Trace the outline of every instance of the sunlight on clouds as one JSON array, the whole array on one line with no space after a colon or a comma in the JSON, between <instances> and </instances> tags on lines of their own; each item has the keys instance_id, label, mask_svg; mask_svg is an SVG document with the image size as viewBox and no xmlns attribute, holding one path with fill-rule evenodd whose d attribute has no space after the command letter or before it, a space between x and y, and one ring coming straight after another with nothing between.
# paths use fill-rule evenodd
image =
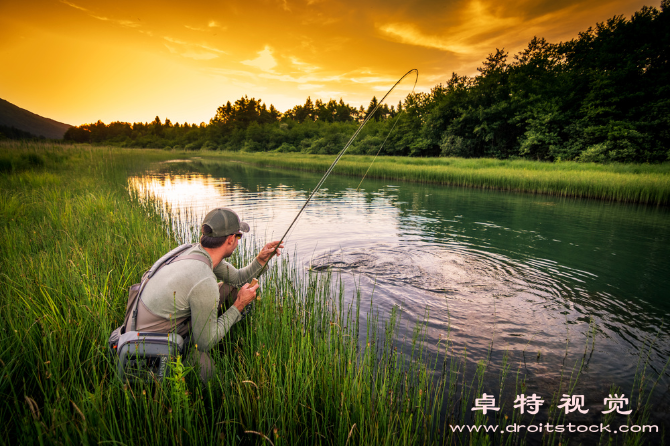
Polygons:
<instances>
[{"instance_id":1,"label":"sunlight on clouds","mask_svg":"<svg viewBox=\"0 0 670 446\"><path fill-rule=\"evenodd\" d=\"M306 63L294 56L290 56L289 58L291 62L295 67L301 71L308 73L310 73L316 71L320 69L320 67Z\"/></svg>"},{"instance_id":2,"label":"sunlight on clouds","mask_svg":"<svg viewBox=\"0 0 670 446\"><path fill-rule=\"evenodd\" d=\"M60 0L60 2L76 9L78 9L84 11L88 11L87 9L65 0Z\"/></svg>"},{"instance_id":3,"label":"sunlight on clouds","mask_svg":"<svg viewBox=\"0 0 670 446\"><path fill-rule=\"evenodd\" d=\"M392 86L397 80L397 79L392 78L388 77L386 78L375 76L369 76L367 77L351 77L349 80L355 83L369 83L390 82Z\"/></svg>"},{"instance_id":4,"label":"sunlight on clouds","mask_svg":"<svg viewBox=\"0 0 670 446\"><path fill-rule=\"evenodd\" d=\"M250 77L255 78L256 76L255 74L249 71L229 69L227 68L210 68L207 70L217 75L236 75Z\"/></svg>"},{"instance_id":5,"label":"sunlight on clouds","mask_svg":"<svg viewBox=\"0 0 670 446\"><path fill-rule=\"evenodd\" d=\"M90 14L90 16L98 20L105 21L109 21L109 19L107 17L95 15L94 14Z\"/></svg>"},{"instance_id":6,"label":"sunlight on clouds","mask_svg":"<svg viewBox=\"0 0 670 446\"><path fill-rule=\"evenodd\" d=\"M122 26L132 28L137 28L141 25L137 23L129 20L121 20L111 19L107 17L94 15L95 14L90 13L89 15L94 18L103 21L108 21L112 23L115 23Z\"/></svg>"},{"instance_id":7,"label":"sunlight on clouds","mask_svg":"<svg viewBox=\"0 0 670 446\"><path fill-rule=\"evenodd\" d=\"M225 51L215 48L203 43L204 44L192 44L203 49L216 52L222 54L227 54Z\"/></svg>"},{"instance_id":8,"label":"sunlight on clouds","mask_svg":"<svg viewBox=\"0 0 670 446\"><path fill-rule=\"evenodd\" d=\"M174 54L178 54L182 56L196 60L210 60L219 57L219 54L226 54L226 52L210 46L206 44L195 44L172 38L168 36L164 36L163 39L173 44L179 45L183 48L179 49L177 47L166 44L164 45Z\"/></svg>"},{"instance_id":9,"label":"sunlight on clouds","mask_svg":"<svg viewBox=\"0 0 670 446\"><path fill-rule=\"evenodd\" d=\"M211 31L211 28L217 28L221 30L226 30L227 28L228 27L222 25L218 22L213 20L210 20L205 27L201 26L198 26L184 25L185 28L195 31L202 32L206 32Z\"/></svg>"},{"instance_id":10,"label":"sunlight on clouds","mask_svg":"<svg viewBox=\"0 0 670 446\"><path fill-rule=\"evenodd\" d=\"M169 42L182 45L186 45L187 43L183 41L169 37L170 36L164 36L163 38Z\"/></svg>"},{"instance_id":11,"label":"sunlight on clouds","mask_svg":"<svg viewBox=\"0 0 670 446\"><path fill-rule=\"evenodd\" d=\"M133 28L141 27L139 26L141 25L137 23L129 20L115 20L115 22L122 26Z\"/></svg>"},{"instance_id":12,"label":"sunlight on clouds","mask_svg":"<svg viewBox=\"0 0 670 446\"><path fill-rule=\"evenodd\" d=\"M89 16L98 20L104 21L108 21L125 27L134 28L140 27L139 23L129 20L121 20L111 19L107 17L103 16L97 15L88 9L67 1L65 0L60 0L60 2L74 8L88 13Z\"/></svg>"},{"instance_id":13,"label":"sunlight on clouds","mask_svg":"<svg viewBox=\"0 0 670 446\"><path fill-rule=\"evenodd\" d=\"M275 59L272 55L272 50L269 46L265 46L264 50L258 52L259 56L255 59L242 61L240 63L258 68L263 71L271 72L273 68L278 64Z\"/></svg>"},{"instance_id":14,"label":"sunlight on clouds","mask_svg":"<svg viewBox=\"0 0 670 446\"><path fill-rule=\"evenodd\" d=\"M294 77L290 75L271 74L267 73L261 73L259 77L276 80L284 82L300 83L313 82L337 82L345 80L341 75L325 76L306 76Z\"/></svg>"},{"instance_id":15,"label":"sunlight on clouds","mask_svg":"<svg viewBox=\"0 0 670 446\"><path fill-rule=\"evenodd\" d=\"M300 90L308 90L322 88L325 86L323 85L315 84L311 84L305 83L307 84L301 84L296 87Z\"/></svg>"},{"instance_id":16,"label":"sunlight on clouds","mask_svg":"<svg viewBox=\"0 0 670 446\"><path fill-rule=\"evenodd\" d=\"M447 40L437 36L430 36L422 33L415 25L411 24L394 23L381 26L379 30L398 41L405 44L420 46L458 53L465 53L469 52L471 48L465 45L448 42Z\"/></svg>"},{"instance_id":17,"label":"sunlight on clouds","mask_svg":"<svg viewBox=\"0 0 670 446\"><path fill-rule=\"evenodd\" d=\"M181 56L194 59L195 60L208 60L213 59L219 57L217 54L209 53L202 51L188 50L179 54L181 55Z\"/></svg>"},{"instance_id":18,"label":"sunlight on clouds","mask_svg":"<svg viewBox=\"0 0 670 446\"><path fill-rule=\"evenodd\" d=\"M326 101L326 98L330 99L334 99L342 96L344 93L340 91L318 91L314 92L316 97L319 97Z\"/></svg>"},{"instance_id":19,"label":"sunlight on clouds","mask_svg":"<svg viewBox=\"0 0 670 446\"><path fill-rule=\"evenodd\" d=\"M415 91L428 91L438 83L447 81L452 72L475 77L477 66L498 46L513 54L524 49L535 34L552 42L571 39L594 24L617 14L632 14L641 7L644 0L574 0L555 2L473 0L402 2L369 2L357 4L319 0L272 0L261 2L216 2L188 4L181 2L98 2L91 0L55 0L27 2L5 0L2 19L12 25L4 32L17 38L3 40L3 59L13 70L6 70L1 83L19 105L41 103L58 119L75 124L100 119L153 119L159 111L174 120L196 122L208 120L222 100L234 100L246 94L259 96L261 90L263 99L284 111L304 102L306 97L340 98L353 105L368 104L371 97L385 93L407 69L417 67L421 74ZM43 82L34 74L40 72L35 60L42 61L63 75L57 80ZM65 91L85 92L68 102ZM399 84L396 93L404 96L410 88ZM94 88L94 84L113 87Z\"/></svg>"},{"instance_id":20,"label":"sunlight on clouds","mask_svg":"<svg viewBox=\"0 0 670 446\"><path fill-rule=\"evenodd\" d=\"M420 30L415 24L405 23L388 23L377 27L381 32L402 43L430 48L462 54L466 54L482 47L489 47L492 40L499 38L499 34L522 23L522 19L518 17L501 17L492 14L486 4L479 0L472 0L460 15L459 25L448 30L448 35L430 35ZM475 38L494 33L498 35L487 39Z\"/></svg>"},{"instance_id":21,"label":"sunlight on clouds","mask_svg":"<svg viewBox=\"0 0 670 446\"><path fill-rule=\"evenodd\" d=\"M211 52L200 50L190 47L183 48L178 48L169 44L165 43L165 45L171 53L180 55L180 56L197 60L210 60L219 57L219 55ZM181 42L174 42L178 44Z\"/></svg>"},{"instance_id":22,"label":"sunlight on clouds","mask_svg":"<svg viewBox=\"0 0 670 446\"><path fill-rule=\"evenodd\" d=\"M256 92L261 91L267 91L267 87L265 86L260 86L256 84L251 83L242 81L235 80L231 83L234 85L240 87L246 91L252 92L252 91Z\"/></svg>"}]
</instances>

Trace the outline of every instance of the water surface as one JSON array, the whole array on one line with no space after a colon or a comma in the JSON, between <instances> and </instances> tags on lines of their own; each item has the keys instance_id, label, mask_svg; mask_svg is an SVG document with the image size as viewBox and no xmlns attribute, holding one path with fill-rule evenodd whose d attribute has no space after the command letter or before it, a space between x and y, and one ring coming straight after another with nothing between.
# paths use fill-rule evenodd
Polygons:
<instances>
[{"instance_id":1,"label":"water surface","mask_svg":"<svg viewBox=\"0 0 670 446\"><path fill-rule=\"evenodd\" d=\"M313 271L331 270L340 273L349 297L358 289L366 302L372 298L379 315L388 315L392 307L400 307L407 332L428 312L428 341L431 346L448 337L457 353L467 348L469 362L478 362L492 353L492 370L502 362L503 352L508 351L513 365L527 377L527 393L539 393L548 400L558 387L561 373L584 361L575 393L584 394L593 414L600 411L612 384L629 394L641 354L647 356L652 376L662 375L654 394L655 421L665 424L670 400L668 370L662 371L670 355L670 340L665 322L670 314L670 211L666 208L409 183L394 183L366 179L360 191L355 189L361 179L331 176L298 221L286 243L288 252L296 252L304 267ZM155 197L174 215L197 227L205 214L215 206L233 207L251 226L254 237L265 242L281 237L321 175L252 167L238 163L210 164L176 162L157 165L145 175L131 178L130 186L144 195ZM497 389L494 373L484 386ZM587 342L588 334L595 332L595 343Z\"/></svg>"}]
</instances>

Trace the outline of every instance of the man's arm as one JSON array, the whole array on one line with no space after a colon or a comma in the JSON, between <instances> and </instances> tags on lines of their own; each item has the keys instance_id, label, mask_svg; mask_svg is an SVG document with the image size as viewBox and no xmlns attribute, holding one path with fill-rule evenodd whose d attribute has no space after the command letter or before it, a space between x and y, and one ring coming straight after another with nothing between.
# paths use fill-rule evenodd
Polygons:
<instances>
[{"instance_id":1,"label":"man's arm","mask_svg":"<svg viewBox=\"0 0 670 446\"><path fill-rule=\"evenodd\" d=\"M191 313L192 331L193 341L198 347L198 351L208 351L225 336L232 326L241 319L240 311L233 304L224 314L217 318L217 309L219 298L218 285L212 276L204 279L194 286L189 294L189 300Z\"/></svg>"},{"instance_id":2,"label":"man's arm","mask_svg":"<svg viewBox=\"0 0 670 446\"><path fill-rule=\"evenodd\" d=\"M248 282L260 273L263 266L256 258L255 260L245 267L237 270L233 265L224 260L212 270L219 281L220 280L235 287L239 287Z\"/></svg>"},{"instance_id":3,"label":"man's arm","mask_svg":"<svg viewBox=\"0 0 670 446\"><path fill-rule=\"evenodd\" d=\"M232 286L239 287L246 283L249 283L251 279L259 276L265 265L273 255L280 255L280 248L283 248L283 245L279 245L279 241L275 241L267 244L263 247L253 262L243 268L238 270L226 261L222 261L213 269L214 273L218 279Z\"/></svg>"},{"instance_id":4,"label":"man's arm","mask_svg":"<svg viewBox=\"0 0 670 446\"><path fill-rule=\"evenodd\" d=\"M255 299L258 285L252 286L244 285L238 292L236 301L224 314L217 318L217 308L219 301L219 293L218 286L213 277L208 277L197 284L192 288L189 297L192 327L192 336L199 351L208 351L226 335L234 323L241 321L241 312L245 306Z\"/></svg>"}]
</instances>

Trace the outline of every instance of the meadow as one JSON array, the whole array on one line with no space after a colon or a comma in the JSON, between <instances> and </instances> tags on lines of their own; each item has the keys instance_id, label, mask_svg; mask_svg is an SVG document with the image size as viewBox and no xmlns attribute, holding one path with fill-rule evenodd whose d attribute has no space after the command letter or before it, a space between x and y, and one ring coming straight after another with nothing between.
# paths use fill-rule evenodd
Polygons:
<instances>
[{"instance_id":1,"label":"meadow","mask_svg":"<svg viewBox=\"0 0 670 446\"><path fill-rule=\"evenodd\" d=\"M656 164L607 164L568 162L546 162L522 160L503 160L484 158L475 159L455 158L419 158L380 156L373 162L374 156L344 155L332 173L363 178L367 171L367 177L389 180L422 182L437 184L553 195L568 197L591 198L613 201L666 205L670 204L670 163ZM308 171L325 172L334 159L335 155L316 155L280 153L211 152L203 151L198 154L208 159L228 160L262 166L269 166Z\"/></svg>"},{"instance_id":2,"label":"meadow","mask_svg":"<svg viewBox=\"0 0 670 446\"><path fill-rule=\"evenodd\" d=\"M440 358L426 353L423 322L415 327L410 349L398 348L395 328L403 322L401 312L378 315L369 296L344 296L336 276L306 272L286 256L262 277L260 298L251 317L236 325L212 354L217 365L216 378L205 386L181 358L171 363L172 377L161 383L127 384L116 379L114 359L107 353L107 336L123 319L128 288L156 259L187 237L194 241L197 234L178 228L150 202L143 202L129 192L127 176L144 170L150 163L175 157L172 152L31 143L1 143L0 148L0 314L2 320L0 358L1 442L28 444L338 444L524 444L527 434L454 433L450 426L460 424L496 424L502 427L521 419L510 407L494 415L471 411L490 363L484 358L468 373L467 353L452 351L448 338L442 341ZM503 360L496 397L523 389L524 378ZM634 403L641 407L627 421L641 425L648 419L650 408L642 363L638 394ZM257 248L253 240L246 240L232 262L245 265ZM579 363L558 376L567 392L579 375ZM615 436L616 444L641 444L645 437L640 433ZM564 444L567 438L557 434L540 437L541 444ZM563 416L556 408L558 394L553 397L550 421L559 423ZM359 326L359 312L368 312L366 327ZM605 445L611 438L605 435L599 439Z\"/></svg>"}]
</instances>

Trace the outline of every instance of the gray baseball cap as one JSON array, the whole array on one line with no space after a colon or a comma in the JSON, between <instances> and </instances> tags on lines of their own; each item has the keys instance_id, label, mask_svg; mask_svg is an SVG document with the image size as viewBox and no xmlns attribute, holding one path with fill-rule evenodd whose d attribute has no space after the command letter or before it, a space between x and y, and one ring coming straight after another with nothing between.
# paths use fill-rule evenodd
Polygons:
<instances>
[{"instance_id":1,"label":"gray baseball cap","mask_svg":"<svg viewBox=\"0 0 670 446\"><path fill-rule=\"evenodd\" d=\"M249 232L250 228L246 222L242 222L237 214L229 208L216 208L209 212L205 217L203 221L203 226L207 225L212 229L212 233L205 234L208 236L213 237L220 237L227 236L241 232Z\"/></svg>"}]
</instances>

